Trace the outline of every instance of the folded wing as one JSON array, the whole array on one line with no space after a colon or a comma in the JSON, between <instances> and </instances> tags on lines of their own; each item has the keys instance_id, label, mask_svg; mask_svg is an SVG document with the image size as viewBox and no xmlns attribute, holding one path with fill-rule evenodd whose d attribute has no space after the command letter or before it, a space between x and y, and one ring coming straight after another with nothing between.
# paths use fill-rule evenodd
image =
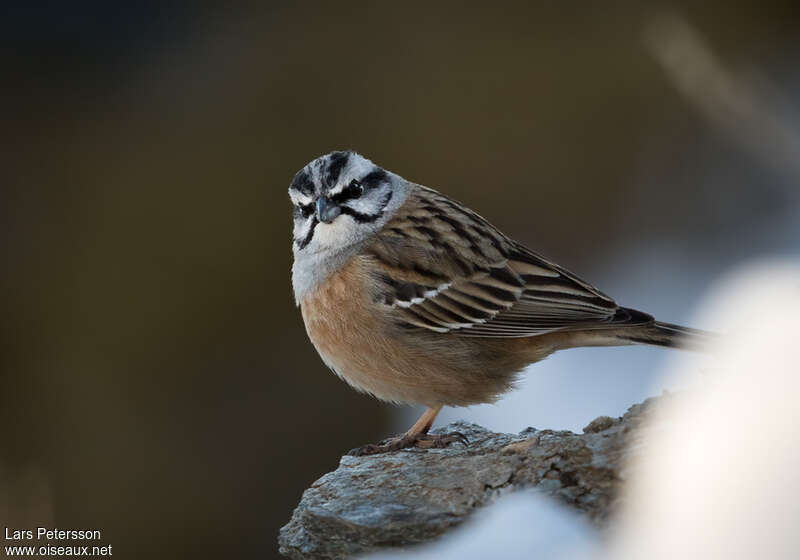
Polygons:
<instances>
[{"instance_id":1,"label":"folded wing","mask_svg":"<svg viewBox=\"0 0 800 560\"><path fill-rule=\"evenodd\" d=\"M423 187L417 187L404 208L380 233L367 251L367 258L373 259L377 290L374 296L400 325L462 336L493 337L527 337L565 329L614 327L621 318L616 303L610 298L564 269L548 261L505 236L480 216L438 193Z\"/></svg>"}]
</instances>

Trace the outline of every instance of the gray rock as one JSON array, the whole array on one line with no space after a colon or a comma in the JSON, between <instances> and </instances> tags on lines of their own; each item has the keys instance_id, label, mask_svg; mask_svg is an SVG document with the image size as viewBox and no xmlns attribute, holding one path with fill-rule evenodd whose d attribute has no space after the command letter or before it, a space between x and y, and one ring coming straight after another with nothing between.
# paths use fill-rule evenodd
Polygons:
<instances>
[{"instance_id":1,"label":"gray rock","mask_svg":"<svg viewBox=\"0 0 800 560\"><path fill-rule=\"evenodd\" d=\"M454 444L444 449L410 449L386 454L362 457L343 456L336 470L321 477L306 490L289 523L281 529L279 537L280 553L293 558L344 558L389 547L403 546L433 539L464 520L473 512L502 494L524 488L536 488L584 512L594 523L603 524L613 508L625 458L644 412L650 405L651 400L633 407L621 418L600 417L586 427L583 434L529 428L516 435L491 432L477 425L464 422L452 423L433 432L461 431L470 440L470 446Z\"/></svg>"}]
</instances>

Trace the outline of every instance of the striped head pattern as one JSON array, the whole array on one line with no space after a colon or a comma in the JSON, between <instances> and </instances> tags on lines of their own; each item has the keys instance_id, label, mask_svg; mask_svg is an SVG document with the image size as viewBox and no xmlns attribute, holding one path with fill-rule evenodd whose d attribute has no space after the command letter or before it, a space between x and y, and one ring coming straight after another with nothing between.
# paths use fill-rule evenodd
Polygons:
<instances>
[{"instance_id":1,"label":"striped head pattern","mask_svg":"<svg viewBox=\"0 0 800 560\"><path fill-rule=\"evenodd\" d=\"M312 161L297 173L291 183L288 191L293 207L293 247L295 256L340 251L363 240L386 223L395 209L401 205L406 196L407 186L403 179L379 167L360 155L350 151L335 151Z\"/></svg>"}]
</instances>

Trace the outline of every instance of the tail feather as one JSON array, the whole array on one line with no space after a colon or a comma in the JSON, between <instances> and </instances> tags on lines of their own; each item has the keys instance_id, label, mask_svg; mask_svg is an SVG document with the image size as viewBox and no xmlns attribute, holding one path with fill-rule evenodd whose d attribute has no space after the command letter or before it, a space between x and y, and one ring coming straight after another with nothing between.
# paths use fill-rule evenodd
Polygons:
<instances>
[{"instance_id":1,"label":"tail feather","mask_svg":"<svg viewBox=\"0 0 800 560\"><path fill-rule=\"evenodd\" d=\"M657 321L650 315L631 308L619 307L611 321L607 323L588 325L572 334L563 344L563 348L582 346L611 346L631 344L644 344L692 350L706 350L716 339L718 335L710 332L669 323Z\"/></svg>"},{"instance_id":2,"label":"tail feather","mask_svg":"<svg viewBox=\"0 0 800 560\"><path fill-rule=\"evenodd\" d=\"M631 328L629 332L623 330L618 334L619 338L630 342L662 346L671 348L702 349L714 341L717 336L710 332L659 321L655 321L651 323Z\"/></svg>"}]
</instances>

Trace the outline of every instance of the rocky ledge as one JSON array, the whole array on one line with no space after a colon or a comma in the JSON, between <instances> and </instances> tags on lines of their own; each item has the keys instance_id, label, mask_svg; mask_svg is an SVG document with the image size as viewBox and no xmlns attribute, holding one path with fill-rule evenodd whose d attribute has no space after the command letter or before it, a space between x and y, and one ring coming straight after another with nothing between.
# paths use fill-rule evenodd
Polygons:
<instances>
[{"instance_id":1,"label":"rocky ledge","mask_svg":"<svg viewBox=\"0 0 800 560\"><path fill-rule=\"evenodd\" d=\"M476 424L456 422L438 429L433 433L461 432L469 439L469 446L454 444L444 449L411 449L380 455L362 457L344 456L336 470L321 477L306 490L289 523L280 530L279 545L281 554L298 559L336 559L430 540L459 524L478 508L490 503L500 495L524 488L536 488L585 513L595 523L602 525L614 508L627 454L636 448L636 431L654 398L632 407L622 418L599 417L585 427L582 434L565 431L527 429L515 435L491 432Z\"/></svg>"}]
</instances>

